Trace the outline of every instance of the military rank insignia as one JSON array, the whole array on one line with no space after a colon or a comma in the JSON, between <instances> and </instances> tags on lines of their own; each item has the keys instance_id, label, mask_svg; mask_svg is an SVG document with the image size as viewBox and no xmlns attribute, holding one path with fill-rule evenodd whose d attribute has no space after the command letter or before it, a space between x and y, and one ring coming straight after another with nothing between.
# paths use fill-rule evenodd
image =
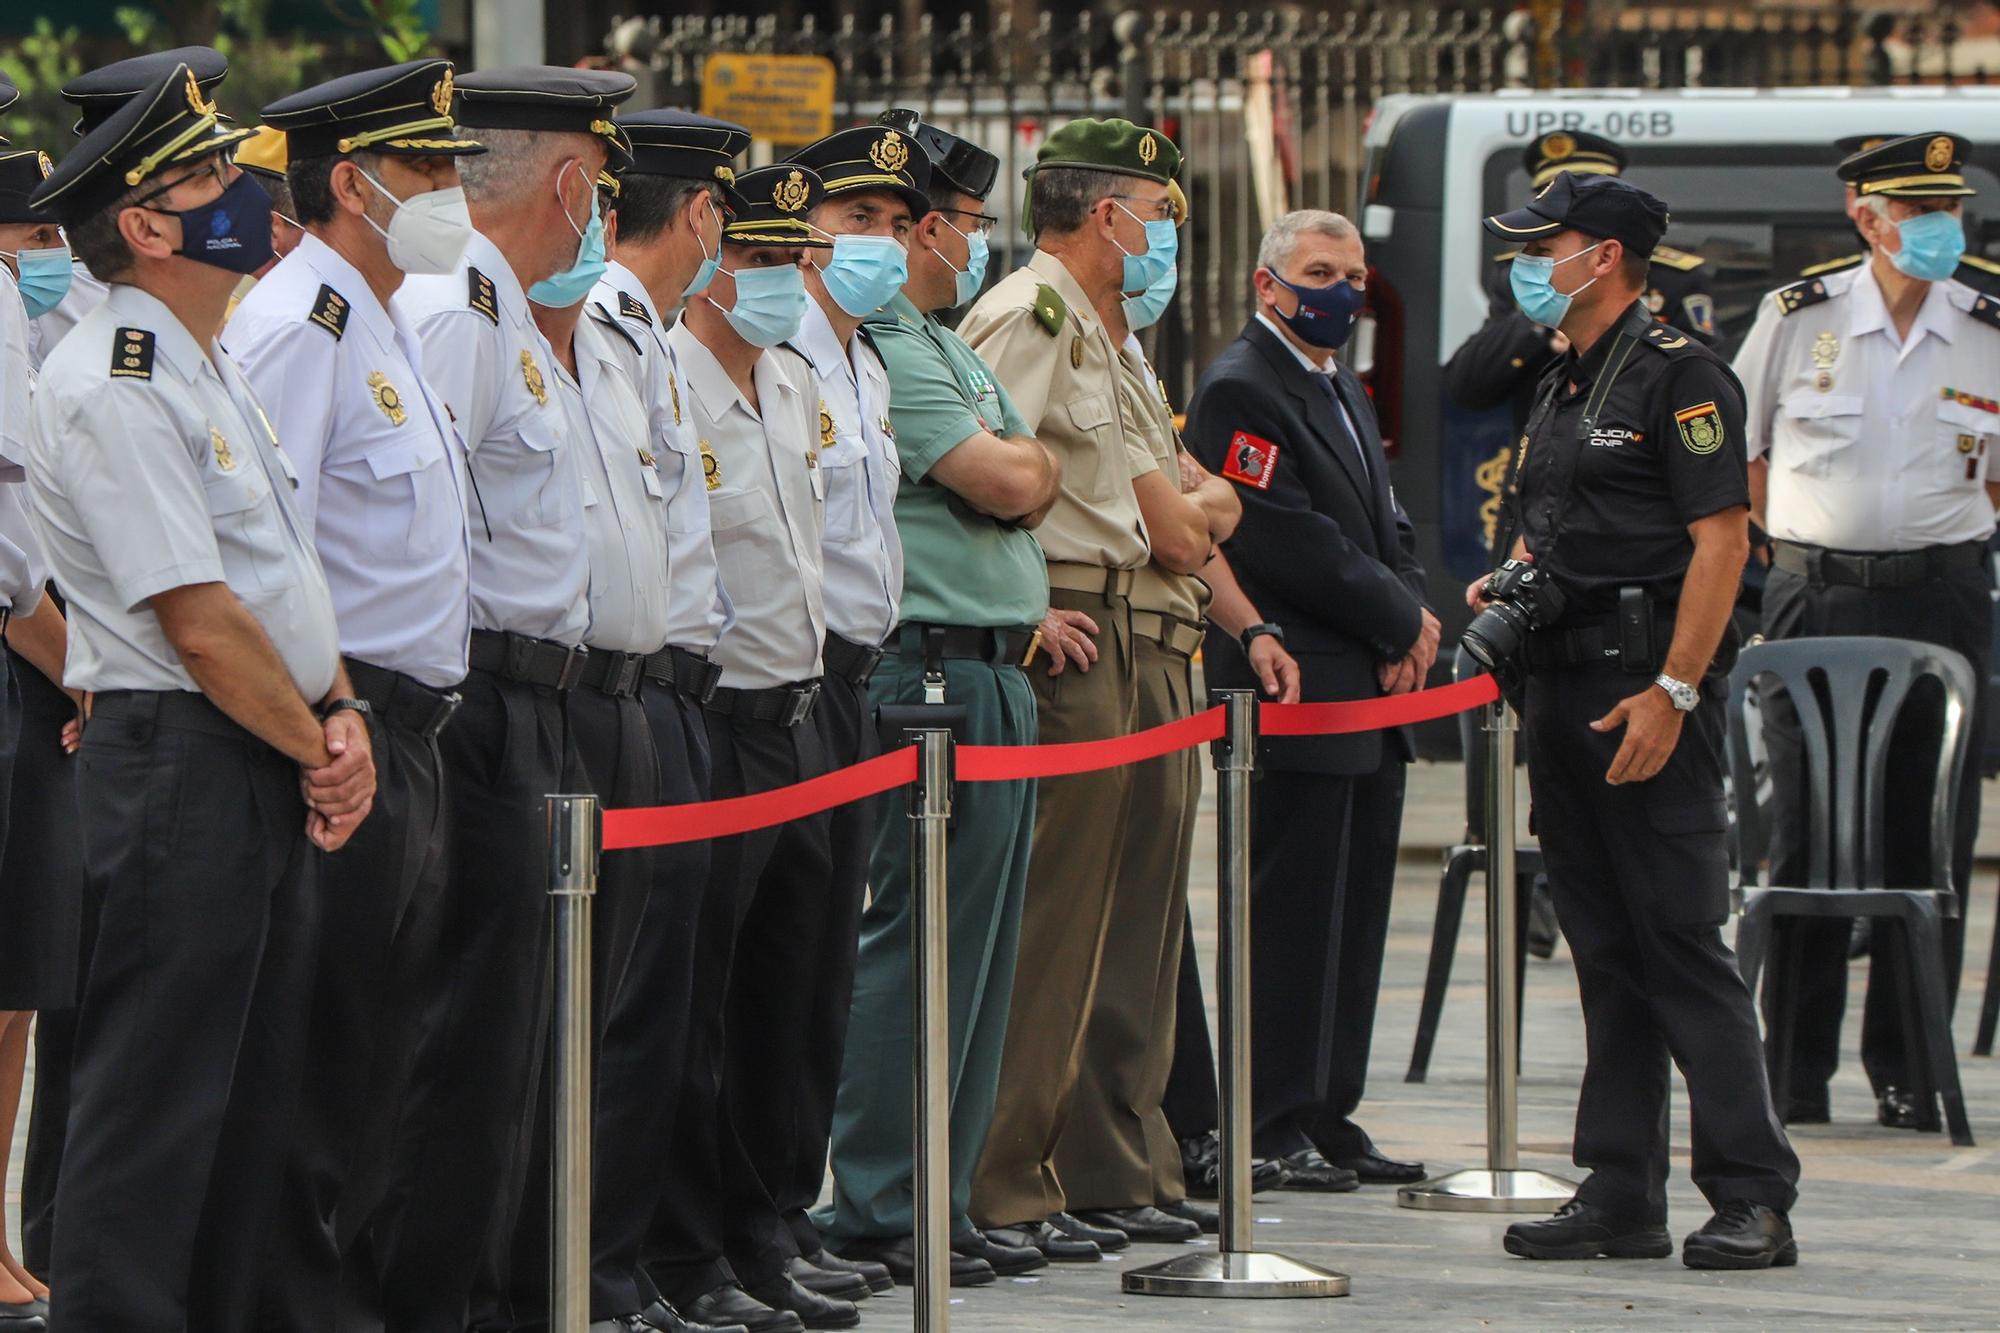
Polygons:
<instances>
[{"instance_id":1,"label":"military rank insignia","mask_svg":"<svg viewBox=\"0 0 2000 1333\"><path fill-rule=\"evenodd\" d=\"M653 321L645 305L632 295L621 291L618 295L618 309L621 316L636 320L650 327Z\"/></svg>"},{"instance_id":2,"label":"military rank insignia","mask_svg":"<svg viewBox=\"0 0 2000 1333\"><path fill-rule=\"evenodd\" d=\"M706 490L712 492L718 490L722 483L718 461L707 439L699 439L698 446L702 461Z\"/></svg>"},{"instance_id":3,"label":"military rank insignia","mask_svg":"<svg viewBox=\"0 0 2000 1333\"><path fill-rule=\"evenodd\" d=\"M213 453L217 465L223 472L234 472L235 462L230 446L219 430L210 424L210 440Z\"/></svg>"},{"instance_id":4,"label":"military rank insignia","mask_svg":"<svg viewBox=\"0 0 2000 1333\"><path fill-rule=\"evenodd\" d=\"M1724 431L1716 402L1709 401L1676 411L1675 418L1683 443L1690 452L1699 455L1711 454L1718 450L1724 441Z\"/></svg>"},{"instance_id":5,"label":"military rank insignia","mask_svg":"<svg viewBox=\"0 0 2000 1333\"><path fill-rule=\"evenodd\" d=\"M351 307L344 297L328 285L322 284L318 291L313 309L307 317L308 322L315 324L331 333L338 342L342 338Z\"/></svg>"},{"instance_id":6,"label":"military rank insignia","mask_svg":"<svg viewBox=\"0 0 2000 1333\"><path fill-rule=\"evenodd\" d=\"M398 392L381 371L370 372L367 382L376 405L394 426L400 426L406 422L406 414Z\"/></svg>"},{"instance_id":7,"label":"military rank insignia","mask_svg":"<svg viewBox=\"0 0 2000 1333\"><path fill-rule=\"evenodd\" d=\"M528 390L540 405L546 405L547 398L546 388L543 376L529 350L523 349L520 353L520 361L524 381Z\"/></svg>"},{"instance_id":8,"label":"military rank insignia","mask_svg":"<svg viewBox=\"0 0 2000 1333\"><path fill-rule=\"evenodd\" d=\"M112 378L134 378L148 380L152 378L155 349L154 335L149 331L123 327L116 333L109 372Z\"/></svg>"},{"instance_id":9,"label":"military rank insignia","mask_svg":"<svg viewBox=\"0 0 2000 1333\"><path fill-rule=\"evenodd\" d=\"M1950 387L1945 387L1942 391L1942 399L1986 413L2000 414L2000 402Z\"/></svg>"},{"instance_id":10,"label":"military rank insignia","mask_svg":"<svg viewBox=\"0 0 2000 1333\"><path fill-rule=\"evenodd\" d=\"M1231 436L1224 462L1222 473L1224 478L1259 490L1269 490L1279 457L1279 447L1274 443L1240 430Z\"/></svg>"},{"instance_id":11,"label":"military rank insignia","mask_svg":"<svg viewBox=\"0 0 2000 1333\"><path fill-rule=\"evenodd\" d=\"M474 267L468 266L468 306L497 326L500 320L497 304L497 292L493 281Z\"/></svg>"},{"instance_id":12,"label":"military rank insignia","mask_svg":"<svg viewBox=\"0 0 2000 1333\"><path fill-rule=\"evenodd\" d=\"M678 427L682 423L682 415L681 400L678 391L677 377L669 374L669 384L675 423Z\"/></svg>"}]
</instances>

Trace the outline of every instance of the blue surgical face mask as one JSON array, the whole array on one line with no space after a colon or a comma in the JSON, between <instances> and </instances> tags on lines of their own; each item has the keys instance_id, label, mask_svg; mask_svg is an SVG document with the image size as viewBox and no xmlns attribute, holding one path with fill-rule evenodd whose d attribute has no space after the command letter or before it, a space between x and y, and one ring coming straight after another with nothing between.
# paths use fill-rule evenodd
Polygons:
<instances>
[{"instance_id":1,"label":"blue surgical face mask","mask_svg":"<svg viewBox=\"0 0 2000 1333\"><path fill-rule=\"evenodd\" d=\"M1909 277L1923 281L1941 281L1951 278L1957 269L1966 247L1963 225L1960 219L1948 211L1932 211L1902 220L1896 224L1902 247L1890 257L1894 265Z\"/></svg>"},{"instance_id":2,"label":"blue surgical face mask","mask_svg":"<svg viewBox=\"0 0 2000 1333\"><path fill-rule=\"evenodd\" d=\"M1148 328L1158 322L1176 292L1178 275L1177 267L1169 267L1162 276L1141 295L1121 298L1129 328L1135 332Z\"/></svg>"},{"instance_id":3,"label":"blue surgical face mask","mask_svg":"<svg viewBox=\"0 0 2000 1333\"><path fill-rule=\"evenodd\" d=\"M973 299L983 287L990 256L990 248L988 238L984 230L976 229L971 233L963 232L947 220L945 224L967 241L968 259L965 269L960 269L939 252L938 256L955 274L954 308L962 306Z\"/></svg>"},{"instance_id":4,"label":"blue surgical face mask","mask_svg":"<svg viewBox=\"0 0 2000 1333\"><path fill-rule=\"evenodd\" d=\"M210 202L182 211L143 206L179 218L183 234L178 254L189 259L240 274L254 274L274 256L271 235L272 210L269 196L250 173L244 172Z\"/></svg>"},{"instance_id":5,"label":"blue surgical face mask","mask_svg":"<svg viewBox=\"0 0 2000 1333\"><path fill-rule=\"evenodd\" d=\"M715 255L709 255L708 246L698 225L694 229L704 257L702 263L682 291L680 298L684 301L698 295L707 289L719 268L720 253L719 244ZM712 217L715 213L712 198L707 206ZM718 225L718 237L721 232Z\"/></svg>"},{"instance_id":6,"label":"blue surgical face mask","mask_svg":"<svg viewBox=\"0 0 2000 1333\"><path fill-rule=\"evenodd\" d=\"M1590 253L1599 247L1599 242L1562 259L1521 255L1512 260L1509 278L1510 287L1521 312L1533 322L1553 329L1558 328L1568 312L1575 296L1597 281L1594 277L1573 292L1565 293L1554 288L1553 271L1556 266Z\"/></svg>"},{"instance_id":7,"label":"blue surgical face mask","mask_svg":"<svg viewBox=\"0 0 2000 1333\"><path fill-rule=\"evenodd\" d=\"M834 236L830 260L821 269L821 277L836 304L848 315L858 318L872 313L893 297L908 279L908 256L905 247L891 236L842 234Z\"/></svg>"},{"instance_id":8,"label":"blue surgical face mask","mask_svg":"<svg viewBox=\"0 0 2000 1333\"><path fill-rule=\"evenodd\" d=\"M1178 231L1172 219L1144 220L1123 205L1114 200L1118 207L1143 226L1148 248L1141 254L1124 253L1121 291L1127 293L1144 293L1160 280L1163 273L1175 267L1178 250Z\"/></svg>"},{"instance_id":9,"label":"blue surgical face mask","mask_svg":"<svg viewBox=\"0 0 2000 1333\"><path fill-rule=\"evenodd\" d=\"M1298 307L1292 314L1276 313L1292 332L1309 345L1330 350L1343 346L1350 336L1354 320L1365 302L1365 290L1346 280L1339 280L1325 286L1294 285L1273 272L1271 278L1298 298Z\"/></svg>"},{"instance_id":10,"label":"blue surgical face mask","mask_svg":"<svg viewBox=\"0 0 2000 1333\"><path fill-rule=\"evenodd\" d=\"M71 253L66 245L52 248L20 250L0 253L14 260L18 269L18 287L29 318L35 319L55 308L62 300L70 288L73 271Z\"/></svg>"},{"instance_id":11,"label":"blue surgical face mask","mask_svg":"<svg viewBox=\"0 0 2000 1333\"><path fill-rule=\"evenodd\" d=\"M753 346L769 348L789 340L799 332L809 301L802 270L794 264L724 272L736 282L735 306L727 308L707 297L721 311L737 334Z\"/></svg>"},{"instance_id":12,"label":"blue surgical face mask","mask_svg":"<svg viewBox=\"0 0 2000 1333\"><path fill-rule=\"evenodd\" d=\"M534 284L528 289L527 296L532 302L546 307L567 308L583 300L595 286L607 267L603 224L595 189L590 192L591 210L587 224L580 229L573 220L569 223L578 236L578 251L571 266Z\"/></svg>"}]
</instances>

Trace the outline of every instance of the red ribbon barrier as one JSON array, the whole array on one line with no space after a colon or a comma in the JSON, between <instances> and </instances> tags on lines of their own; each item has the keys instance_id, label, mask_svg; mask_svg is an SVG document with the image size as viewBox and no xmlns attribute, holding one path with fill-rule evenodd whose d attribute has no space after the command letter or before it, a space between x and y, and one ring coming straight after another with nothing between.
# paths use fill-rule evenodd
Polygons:
<instances>
[{"instance_id":1,"label":"red ribbon barrier","mask_svg":"<svg viewBox=\"0 0 2000 1333\"><path fill-rule=\"evenodd\" d=\"M675 844L734 835L796 819L909 784L916 779L917 751L907 746L856 765L791 786L751 795L684 805L604 810L602 845L606 851ZM956 751L956 778L965 782L1017 781L1076 774L1142 762L1220 738L1224 732L1224 709L1216 707L1131 735L1094 741L1031 746L963 746ZM1265 737L1346 734L1385 729L1453 715L1498 699L1498 683L1488 675L1438 688L1369 700L1303 704L1260 704L1259 730Z\"/></svg>"}]
</instances>

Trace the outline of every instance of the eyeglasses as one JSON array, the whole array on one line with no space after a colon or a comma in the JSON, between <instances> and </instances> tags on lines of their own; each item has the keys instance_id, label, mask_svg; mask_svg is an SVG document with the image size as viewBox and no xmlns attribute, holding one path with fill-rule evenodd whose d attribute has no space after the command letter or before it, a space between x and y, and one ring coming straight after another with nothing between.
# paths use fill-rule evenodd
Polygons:
<instances>
[{"instance_id":1,"label":"eyeglasses","mask_svg":"<svg viewBox=\"0 0 2000 1333\"><path fill-rule=\"evenodd\" d=\"M183 175L162 184L133 201L131 206L150 207L151 202L183 184L199 180L205 176L212 176L219 188L226 189L240 172L233 162L217 152L206 159L201 165Z\"/></svg>"},{"instance_id":2,"label":"eyeglasses","mask_svg":"<svg viewBox=\"0 0 2000 1333\"><path fill-rule=\"evenodd\" d=\"M1001 219L981 212L959 209L940 209L939 212L974 219L972 230L976 234L989 236Z\"/></svg>"},{"instance_id":3,"label":"eyeglasses","mask_svg":"<svg viewBox=\"0 0 2000 1333\"><path fill-rule=\"evenodd\" d=\"M1173 207L1171 198L1153 200L1127 194L1114 193L1106 197L1116 200L1145 204L1148 209L1155 210L1150 220L1170 220L1173 216ZM1140 215L1135 211L1135 217Z\"/></svg>"}]
</instances>

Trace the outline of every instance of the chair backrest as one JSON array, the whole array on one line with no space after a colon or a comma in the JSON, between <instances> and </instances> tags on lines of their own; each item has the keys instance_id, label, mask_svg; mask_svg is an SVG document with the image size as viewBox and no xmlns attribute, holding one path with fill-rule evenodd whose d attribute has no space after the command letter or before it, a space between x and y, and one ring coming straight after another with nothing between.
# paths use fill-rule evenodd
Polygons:
<instances>
[{"instance_id":1,"label":"chair backrest","mask_svg":"<svg viewBox=\"0 0 2000 1333\"><path fill-rule=\"evenodd\" d=\"M1462 752L1465 787L1466 844L1483 847L1486 842L1486 775L1488 767L1488 743L1483 724L1489 710L1483 707L1462 711L1456 718ZM1460 682L1485 673L1485 669L1461 644L1456 651L1453 664L1453 680Z\"/></svg>"},{"instance_id":2,"label":"chair backrest","mask_svg":"<svg viewBox=\"0 0 2000 1333\"><path fill-rule=\"evenodd\" d=\"M1862 636L1812 638L1760 643L1744 648L1730 677L1728 753L1737 808L1736 834L1739 874L1748 879L1768 847L1768 819L1761 809L1748 732L1752 687L1766 700L1773 685L1789 694L1802 734L1809 836L1806 888L1881 888L1884 884L1884 818L1887 758L1896 723L1918 682L1934 679L1943 692L1944 710L1930 821L1931 881L1941 887L1950 882L1952 836L1975 687L1972 669L1961 655L1939 646L1901 639Z\"/></svg>"}]
</instances>

